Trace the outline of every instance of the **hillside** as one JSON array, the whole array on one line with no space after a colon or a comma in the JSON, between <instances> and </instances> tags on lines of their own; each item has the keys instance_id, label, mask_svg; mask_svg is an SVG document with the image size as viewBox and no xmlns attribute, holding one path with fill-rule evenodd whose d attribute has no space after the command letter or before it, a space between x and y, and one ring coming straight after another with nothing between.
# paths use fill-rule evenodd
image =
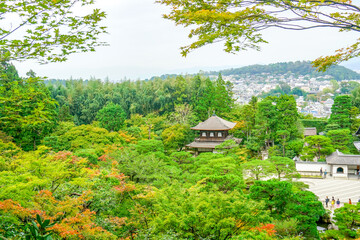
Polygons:
<instances>
[{"instance_id":1,"label":"hillside","mask_svg":"<svg viewBox=\"0 0 360 240\"><path fill-rule=\"evenodd\" d=\"M234 75L242 76L247 75L261 75L265 74L274 75L292 73L296 75L310 75L310 77L319 77L329 75L333 78L338 81L345 80L349 80L360 79L360 74L345 67L341 66L334 66L330 68L325 72L317 72L315 68L313 68L310 61L299 61L295 62L287 62L277 63L265 65L252 65L244 67L238 68L234 68L218 71L213 71L204 73L207 75L218 75L219 71L223 76Z\"/></svg>"}]
</instances>

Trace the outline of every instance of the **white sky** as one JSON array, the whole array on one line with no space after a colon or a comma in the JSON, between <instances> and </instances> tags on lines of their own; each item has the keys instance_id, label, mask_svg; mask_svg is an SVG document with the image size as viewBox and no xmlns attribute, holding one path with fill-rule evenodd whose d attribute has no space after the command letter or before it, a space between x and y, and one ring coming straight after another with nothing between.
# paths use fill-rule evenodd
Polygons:
<instances>
[{"instance_id":1,"label":"white sky","mask_svg":"<svg viewBox=\"0 0 360 240\"><path fill-rule=\"evenodd\" d=\"M100 38L111 46L98 48L95 53L81 53L70 56L68 61L64 63L53 63L42 65L32 61L14 63L22 76L30 69L34 70L39 76L46 76L50 78L67 79L71 77L86 79L92 77L103 79L107 77L114 81L126 78L134 80L148 78L169 73L194 73L200 70L217 70L232 67L239 67L254 64L264 64L289 61L306 60L312 60L319 56L332 54L334 50L350 45L359 35L352 33L339 33L335 30L328 29L301 31L288 31L276 29L267 30L264 35L269 44L264 44L261 51L249 50L236 55L224 53L222 43L207 46L193 52L185 58L181 56L179 47L187 45L191 41L187 37L189 30L175 24L169 20L162 19L162 14L167 12L166 7L154 3L154 0L98 0L97 6L108 13L106 22L109 34ZM352 67L360 70L360 59L352 61Z\"/></svg>"}]
</instances>

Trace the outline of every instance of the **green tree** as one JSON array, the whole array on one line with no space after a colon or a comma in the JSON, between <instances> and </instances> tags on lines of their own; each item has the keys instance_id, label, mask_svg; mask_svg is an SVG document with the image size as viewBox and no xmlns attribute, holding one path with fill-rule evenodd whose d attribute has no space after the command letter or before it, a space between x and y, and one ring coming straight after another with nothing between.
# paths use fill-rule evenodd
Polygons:
<instances>
[{"instance_id":1,"label":"green tree","mask_svg":"<svg viewBox=\"0 0 360 240\"><path fill-rule=\"evenodd\" d=\"M270 161L264 160L252 160L242 164L241 166L244 171L244 177L248 179L262 180L260 179L262 178L268 177L273 174L273 166Z\"/></svg>"},{"instance_id":2,"label":"green tree","mask_svg":"<svg viewBox=\"0 0 360 240\"><path fill-rule=\"evenodd\" d=\"M298 87L296 87L292 89L290 93L292 95L302 96L306 96L307 95L305 91L304 91L300 88Z\"/></svg>"},{"instance_id":3,"label":"green tree","mask_svg":"<svg viewBox=\"0 0 360 240\"><path fill-rule=\"evenodd\" d=\"M317 135L314 136L309 136L305 138L305 142L308 144L303 148L302 156L303 154L302 159L308 160L309 161L313 161L316 156L317 160L321 159L325 159L325 157L335 151L331 143L331 139L325 136Z\"/></svg>"},{"instance_id":4,"label":"green tree","mask_svg":"<svg viewBox=\"0 0 360 240\"><path fill-rule=\"evenodd\" d=\"M298 121L299 121L299 115L297 110L296 103L294 96L284 95L279 96L275 101L276 105L277 117L276 115L277 125L276 130L285 130L289 132L289 138L292 139L296 138L300 136L299 131L300 133Z\"/></svg>"},{"instance_id":5,"label":"green tree","mask_svg":"<svg viewBox=\"0 0 360 240\"><path fill-rule=\"evenodd\" d=\"M296 186L286 181L281 181L273 179L266 181L256 181L254 185L250 187L250 198L256 200L263 200L266 206L271 212L272 216L277 219L296 219L298 223L297 228L297 235L301 234L307 239L318 239L317 222L325 213L322 203L318 200L317 196L311 192L298 189Z\"/></svg>"},{"instance_id":6,"label":"green tree","mask_svg":"<svg viewBox=\"0 0 360 240\"><path fill-rule=\"evenodd\" d=\"M171 7L171 12L163 17L185 26L194 26L190 32L189 37L195 37L198 39L189 45L181 48L182 55L186 56L191 51L205 45L220 41L224 41L224 50L231 53L250 48L260 50L259 44L266 43L266 41L261 34L262 30L270 28L280 28L298 30L302 30L320 27L326 27L337 28L341 31L358 31L359 25L358 21L360 13L358 4L348 1L324 1L320 0L312 1L240 1L233 0L225 1L212 1L208 2L193 0L184 1L166 0L157 0L161 3ZM332 56L318 58L315 62L315 66L325 69L331 65L341 62L360 55L359 46L359 39L354 44L346 48L338 50L336 54ZM302 22L298 23L301 18Z\"/></svg>"},{"instance_id":7,"label":"green tree","mask_svg":"<svg viewBox=\"0 0 360 240\"><path fill-rule=\"evenodd\" d=\"M282 146L282 149L283 157L285 157L285 148L287 144L288 140L290 134L289 131L283 130L278 130L276 133L277 136Z\"/></svg>"},{"instance_id":8,"label":"green tree","mask_svg":"<svg viewBox=\"0 0 360 240\"><path fill-rule=\"evenodd\" d=\"M98 9L93 9L91 13L76 14L71 10L76 5L81 6L92 5L94 2L90 0L65 0L59 1L45 0L28 1L9 0L2 3L2 11L3 13L1 17L2 25L0 32L1 39L0 43L1 49L0 60L14 60L35 59L41 63L65 61L70 53L81 52L94 51L97 46L105 45L98 41L98 37L106 32L105 27L99 24L105 18L106 14ZM12 22L6 22L10 17Z\"/></svg>"},{"instance_id":9,"label":"green tree","mask_svg":"<svg viewBox=\"0 0 360 240\"><path fill-rule=\"evenodd\" d=\"M183 104L186 99L187 99L186 88L187 83L186 82L185 78L182 76L177 76L175 80L175 91L173 94L173 96L175 99L174 103L177 104Z\"/></svg>"},{"instance_id":10,"label":"green tree","mask_svg":"<svg viewBox=\"0 0 360 240\"><path fill-rule=\"evenodd\" d=\"M277 175L278 180L280 181L282 176L283 177L286 178L290 180L295 177L298 177L299 173L298 175L295 165L295 162L291 159L284 157L273 156L268 160L272 163L273 167L272 165L273 172Z\"/></svg>"},{"instance_id":11,"label":"green tree","mask_svg":"<svg viewBox=\"0 0 360 240\"><path fill-rule=\"evenodd\" d=\"M218 77L215 83L214 100L213 104L214 106L215 113L220 116L223 116L224 113L229 112L231 108L233 105L234 100L232 98L232 86L230 82L225 82L223 79L221 74L219 73Z\"/></svg>"},{"instance_id":12,"label":"green tree","mask_svg":"<svg viewBox=\"0 0 360 240\"><path fill-rule=\"evenodd\" d=\"M197 75L194 79L193 85L194 90L194 94L192 99L192 103L194 111L200 120L204 121L205 120L212 114L213 114L214 109L215 89L214 83L208 78L206 78L204 82L201 79L199 75Z\"/></svg>"},{"instance_id":13,"label":"green tree","mask_svg":"<svg viewBox=\"0 0 360 240\"><path fill-rule=\"evenodd\" d=\"M350 131L353 133L355 133L360 126L360 120L359 118L360 112L359 108L358 108L354 106L354 107L351 108L349 112L350 116L350 124L351 122Z\"/></svg>"},{"instance_id":14,"label":"green tree","mask_svg":"<svg viewBox=\"0 0 360 240\"><path fill-rule=\"evenodd\" d=\"M190 127L188 125L180 124L176 124L166 129L165 128L161 135L166 149L180 149L185 146L185 145L189 140L190 131Z\"/></svg>"},{"instance_id":15,"label":"green tree","mask_svg":"<svg viewBox=\"0 0 360 240\"><path fill-rule=\"evenodd\" d=\"M6 79L0 79L0 130L13 137L15 142L25 150L35 149L44 136L48 135L54 129L56 122L56 101L50 97L50 94L43 81L36 77L31 79L31 77L23 80L16 80L7 82Z\"/></svg>"},{"instance_id":16,"label":"green tree","mask_svg":"<svg viewBox=\"0 0 360 240\"><path fill-rule=\"evenodd\" d=\"M157 192L154 202L154 206L153 211L157 213L152 216L151 227L152 234L157 239L169 239L160 237L172 230L177 234L176 239L215 239L224 240L230 238L259 225L270 221L267 211L262 210L263 203L247 199L236 191L225 194L218 192L207 192L202 190L202 180L198 184L187 189L176 186L167 187Z\"/></svg>"},{"instance_id":17,"label":"green tree","mask_svg":"<svg viewBox=\"0 0 360 240\"><path fill-rule=\"evenodd\" d=\"M126 114L121 106L111 103L109 104L108 104L97 113L96 118L99 122L100 123L100 127L102 127L108 130L109 131L118 131L124 126L124 122L126 118Z\"/></svg>"},{"instance_id":18,"label":"green tree","mask_svg":"<svg viewBox=\"0 0 360 240\"><path fill-rule=\"evenodd\" d=\"M326 135L331 139L331 142L334 148L339 150L339 151L347 153L349 150L348 145L349 145L352 138L351 134L349 129L337 129L339 130L334 130L328 131Z\"/></svg>"},{"instance_id":19,"label":"green tree","mask_svg":"<svg viewBox=\"0 0 360 240\"><path fill-rule=\"evenodd\" d=\"M360 108L360 86L359 86L355 88L351 91L351 99L352 105L358 108Z\"/></svg>"},{"instance_id":20,"label":"green tree","mask_svg":"<svg viewBox=\"0 0 360 240\"><path fill-rule=\"evenodd\" d=\"M303 191L294 191L291 201L287 205L284 217L296 219L299 224L296 226L299 233L304 235L305 239L318 239L319 234L317 228L317 223L319 220L326 212L322 204L318 199L318 198L313 192L307 191L301 190Z\"/></svg>"},{"instance_id":21,"label":"green tree","mask_svg":"<svg viewBox=\"0 0 360 240\"><path fill-rule=\"evenodd\" d=\"M343 207L336 209L335 208L334 215L335 215L334 220L336 221L336 225L339 227L339 231L343 236L345 239L356 238L360 236L360 232L359 232L358 228L360 221L360 217L359 213L360 209L360 203L354 204L353 205L345 203Z\"/></svg>"},{"instance_id":22,"label":"green tree","mask_svg":"<svg viewBox=\"0 0 360 240\"><path fill-rule=\"evenodd\" d=\"M162 142L158 140L140 140L135 146L136 150L141 154L147 154L152 152L156 152L158 151L163 152L164 150L164 146Z\"/></svg>"},{"instance_id":23,"label":"green tree","mask_svg":"<svg viewBox=\"0 0 360 240\"><path fill-rule=\"evenodd\" d=\"M331 89L333 93L337 90L338 90L340 86L339 85L339 84L336 80L332 79L334 80L330 80L331 85L332 85Z\"/></svg>"},{"instance_id":24,"label":"green tree","mask_svg":"<svg viewBox=\"0 0 360 240\"><path fill-rule=\"evenodd\" d=\"M303 148L304 144L304 140L300 139L296 139L296 140L289 141L287 144L286 149L287 156L286 157L292 158L296 156L299 156Z\"/></svg>"},{"instance_id":25,"label":"green tree","mask_svg":"<svg viewBox=\"0 0 360 240\"><path fill-rule=\"evenodd\" d=\"M274 97L268 97L263 100L259 102L258 103L257 111L255 116L256 122L255 129L256 127L255 133L256 131L255 137L258 138L257 142L264 142L266 147L269 147L274 143L276 130L277 120L277 111L274 100Z\"/></svg>"},{"instance_id":26,"label":"green tree","mask_svg":"<svg viewBox=\"0 0 360 240\"><path fill-rule=\"evenodd\" d=\"M333 104L331 109L331 113L329 121L330 124L337 124L342 128L350 128L351 124L350 121L350 111L352 107L351 101L351 97L347 95L341 95L336 97Z\"/></svg>"},{"instance_id":27,"label":"green tree","mask_svg":"<svg viewBox=\"0 0 360 240\"><path fill-rule=\"evenodd\" d=\"M350 82L341 82L340 85L341 88L340 89L341 94L351 94L353 90L354 90L360 86L360 84L358 82L352 81L348 81Z\"/></svg>"},{"instance_id":28,"label":"green tree","mask_svg":"<svg viewBox=\"0 0 360 240\"><path fill-rule=\"evenodd\" d=\"M37 222L33 221L28 226L29 233L27 234L26 239L44 240L52 240L52 239L51 235L54 233L50 230L47 230L50 228L54 226L56 224L54 223L50 223L50 221L49 219L42 221L41 217L37 213L36 218Z\"/></svg>"},{"instance_id":29,"label":"green tree","mask_svg":"<svg viewBox=\"0 0 360 240\"><path fill-rule=\"evenodd\" d=\"M126 143L126 136L122 135L117 132L113 132L109 133L106 129L89 125L74 126L74 124L66 122L62 122L56 129L53 134L44 138L44 145L52 148L56 151L68 150L73 151L77 151L83 149L95 149L99 158L100 154L101 156L102 151L101 149L108 145L122 145Z\"/></svg>"},{"instance_id":30,"label":"green tree","mask_svg":"<svg viewBox=\"0 0 360 240\"><path fill-rule=\"evenodd\" d=\"M174 110L174 112L169 115L170 120L174 123L185 124L192 124L197 121L195 121L196 117L193 111L193 110L192 106L186 103L184 104L179 104L175 105Z\"/></svg>"},{"instance_id":31,"label":"green tree","mask_svg":"<svg viewBox=\"0 0 360 240\"><path fill-rule=\"evenodd\" d=\"M274 179L266 181L256 181L253 186L250 187L250 198L256 200L264 200L267 209L273 214L280 214L284 213L287 204L291 201L292 193L292 187L291 183L284 181L280 181Z\"/></svg>"}]
</instances>

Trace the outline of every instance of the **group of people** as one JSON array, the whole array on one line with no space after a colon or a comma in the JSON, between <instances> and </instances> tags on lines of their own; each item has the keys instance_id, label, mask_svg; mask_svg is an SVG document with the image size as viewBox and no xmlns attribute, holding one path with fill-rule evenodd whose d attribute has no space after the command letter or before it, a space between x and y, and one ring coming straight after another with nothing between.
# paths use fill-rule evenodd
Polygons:
<instances>
[{"instance_id":1,"label":"group of people","mask_svg":"<svg viewBox=\"0 0 360 240\"><path fill-rule=\"evenodd\" d=\"M333 196L331 200L327 197L329 196L326 196L325 201L325 207L328 208L330 207L330 210L334 209L335 208L335 204L336 204L336 208L339 208L341 203L339 199L339 197L336 201L334 197ZM351 204L352 204L352 202L350 198L349 197L348 203ZM359 203L360 201L360 197L358 201ZM330 202L330 206L329 205Z\"/></svg>"},{"instance_id":2,"label":"group of people","mask_svg":"<svg viewBox=\"0 0 360 240\"><path fill-rule=\"evenodd\" d=\"M325 169L324 173L322 167L320 170L320 176L324 178L326 178L327 173L327 169ZM324 176L323 177L323 175L324 175Z\"/></svg>"}]
</instances>

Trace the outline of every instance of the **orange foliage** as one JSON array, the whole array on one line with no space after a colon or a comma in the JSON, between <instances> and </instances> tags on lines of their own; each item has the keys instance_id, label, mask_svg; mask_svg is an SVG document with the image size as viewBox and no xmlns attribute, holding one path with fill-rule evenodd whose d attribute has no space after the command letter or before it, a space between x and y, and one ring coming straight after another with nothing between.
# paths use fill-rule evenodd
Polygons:
<instances>
[{"instance_id":1,"label":"orange foliage","mask_svg":"<svg viewBox=\"0 0 360 240\"><path fill-rule=\"evenodd\" d=\"M121 137L124 138L124 139L126 143L135 143L136 138L131 136L132 135L128 135L127 132L125 132L121 130L118 132Z\"/></svg>"},{"instance_id":2,"label":"orange foliage","mask_svg":"<svg viewBox=\"0 0 360 240\"><path fill-rule=\"evenodd\" d=\"M106 162L109 158L110 157L106 154L105 154L101 156L97 159L104 162Z\"/></svg>"},{"instance_id":3,"label":"orange foliage","mask_svg":"<svg viewBox=\"0 0 360 240\"><path fill-rule=\"evenodd\" d=\"M114 167L112 170L112 172L106 177L113 177L118 179L120 183L119 185L113 187L115 190L120 192L121 193L134 191L136 189L135 185L127 183L125 180L129 177L127 176L126 176L122 173L118 174L118 169L117 171Z\"/></svg>"},{"instance_id":4,"label":"orange foliage","mask_svg":"<svg viewBox=\"0 0 360 240\"><path fill-rule=\"evenodd\" d=\"M10 199L6 199L8 200L0 201L0 211L2 211L6 213L10 213L13 215L17 216L19 219L24 220L27 218L32 217L30 218L35 218L37 214L41 215L45 215L44 214L42 211L38 210L34 210L22 207L20 204Z\"/></svg>"},{"instance_id":5,"label":"orange foliage","mask_svg":"<svg viewBox=\"0 0 360 240\"><path fill-rule=\"evenodd\" d=\"M109 220L112 224L114 224L116 228L119 228L126 224L127 218L128 217L121 217L123 218L115 217L110 217Z\"/></svg>"},{"instance_id":6,"label":"orange foliage","mask_svg":"<svg viewBox=\"0 0 360 240\"><path fill-rule=\"evenodd\" d=\"M99 169L96 169L86 168L87 172L88 170L89 175L88 175L90 179L94 179L92 178L99 176L101 173Z\"/></svg>"},{"instance_id":7,"label":"orange foliage","mask_svg":"<svg viewBox=\"0 0 360 240\"><path fill-rule=\"evenodd\" d=\"M53 157L53 160L57 161L60 160L64 161L68 159L69 159L70 156L72 156L72 152L66 151L61 151L57 152Z\"/></svg>"},{"instance_id":8,"label":"orange foliage","mask_svg":"<svg viewBox=\"0 0 360 240\"><path fill-rule=\"evenodd\" d=\"M236 125L235 126L232 130L232 131L241 129L245 127L245 121L241 120L242 121L235 121Z\"/></svg>"},{"instance_id":9,"label":"orange foliage","mask_svg":"<svg viewBox=\"0 0 360 240\"><path fill-rule=\"evenodd\" d=\"M60 161L65 162L63 161L68 161L73 164L75 164L79 162L81 158L77 157L78 156L73 155L73 153L69 151L59 151L53 156L52 160L55 161Z\"/></svg>"},{"instance_id":10,"label":"orange foliage","mask_svg":"<svg viewBox=\"0 0 360 240\"><path fill-rule=\"evenodd\" d=\"M262 224L260 227L256 227L251 230L256 230L260 232L266 232L268 236L274 236L276 232L276 230L274 230L275 225L273 224L265 224L267 225Z\"/></svg>"},{"instance_id":11,"label":"orange foliage","mask_svg":"<svg viewBox=\"0 0 360 240\"><path fill-rule=\"evenodd\" d=\"M38 213L43 219L48 219L52 222L57 222L53 227L48 228L63 238L67 238L73 236L82 239L87 239L90 237L98 239L115 239L114 235L102 228L96 225L93 221L95 217L96 213L86 208L85 207L87 201L92 200L91 191L84 192L79 196L74 198L72 197L67 197L63 200L56 200L50 191L45 190L40 192L34 197L35 209L25 208L18 203L11 200L11 199L0 202L0 212L7 212L17 217L22 220L29 219L35 219Z\"/></svg>"}]
</instances>

